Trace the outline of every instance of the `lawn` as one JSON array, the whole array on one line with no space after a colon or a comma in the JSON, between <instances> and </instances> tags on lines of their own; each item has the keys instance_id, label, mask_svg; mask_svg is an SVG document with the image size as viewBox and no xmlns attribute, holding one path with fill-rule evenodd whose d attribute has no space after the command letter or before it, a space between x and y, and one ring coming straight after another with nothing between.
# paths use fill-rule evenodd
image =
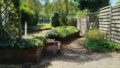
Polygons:
<instances>
[{"instance_id":1,"label":"lawn","mask_svg":"<svg viewBox=\"0 0 120 68\"><path fill-rule=\"evenodd\" d=\"M47 24L42 24L38 25L38 28L43 29L51 29L52 27L51 23Z\"/></svg>"}]
</instances>

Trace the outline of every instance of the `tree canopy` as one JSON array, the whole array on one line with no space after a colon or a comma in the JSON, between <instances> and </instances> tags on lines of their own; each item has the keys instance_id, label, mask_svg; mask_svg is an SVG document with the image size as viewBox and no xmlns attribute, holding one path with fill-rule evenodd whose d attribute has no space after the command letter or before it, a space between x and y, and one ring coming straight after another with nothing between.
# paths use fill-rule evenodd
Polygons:
<instances>
[{"instance_id":1,"label":"tree canopy","mask_svg":"<svg viewBox=\"0 0 120 68\"><path fill-rule=\"evenodd\" d=\"M108 6L109 5L109 1L111 0L75 0L78 1L79 4L78 7L80 10L88 9L93 12L96 11L101 8L105 6Z\"/></svg>"},{"instance_id":2,"label":"tree canopy","mask_svg":"<svg viewBox=\"0 0 120 68\"><path fill-rule=\"evenodd\" d=\"M118 2L116 4L120 5L120 0L118 0Z\"/></svg>"}]
</instances>

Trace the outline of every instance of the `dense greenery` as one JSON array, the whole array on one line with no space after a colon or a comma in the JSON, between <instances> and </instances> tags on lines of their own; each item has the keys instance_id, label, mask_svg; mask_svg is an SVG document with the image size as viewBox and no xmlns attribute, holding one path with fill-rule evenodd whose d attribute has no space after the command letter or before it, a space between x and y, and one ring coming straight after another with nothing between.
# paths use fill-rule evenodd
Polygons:
<instances>
[{"instance_id":1,"label":"dense greenery","mask_svg":"<svg viewBox=\"0 0 120 68\"><path fill-rule=\"evenodd\" d=\"M86 38L85 42L85 46L88 50L98 52L108 52L113 51L120 50L120 47L116 44L110 41L105 39L105 34L99 30L98 29L94 29L90 31L87 33L85 40Z\"/></svg>"},{"instance_id":2,"label":"dense greenery","mask_svg":"<svg viewBox=\"0 0 120 68\"><path fill-rule=\"evenodd\" d=\"M35 16L34 17L34 12L28 8L24 7L21 7L21 16L22 14L21 18L21 22L23 26L26 21L28 23L28 27L34 26L37 25L38 22Z\"/></svg>"},{"instance_id":3,"label":"dense greenery","mask_svg":"<svg viewBox=\"0 0 120 68\"><path fill-rule=\"evenodd\" d=\"M60 19L60 23L63 25L67 25L68 20L68 16L74 17L76 15L77 7L76 3L72 0L58 0L60 1L57 0L56 1L52 1L52 2L47 1L45 5L44 4L43 9L40 13L45 15L46 16L50 18L54 13L59 13Z\"/></svg>"},{"instance_id":4,"label":"dense greenery","mask_svg":"<svg viewBox=\"0 0 120 68\"><path fill-rule=\"evenodd\" d=\"M72 26L77 26L77 18L75 17L68 17L67 24L67 25Z\"/></svg>"},{"instance_id":5,"label":"dense greenery","mask_svg":"<svg viewBox=\"0 0 120 68\"><path fill-rule=\"evenodd\" d=\"M58 13L54 13L54 16L52 18L51 23L53 27L61 26L60 25L60 17Z\"/></svg>"},{"instance_id":6,"label":"dense greenery","mask_svg":"<svg viewBox=\"0 0 120 68\"><path fill-rule=\"evenodd\" d=\"M109 1L111 0L75 0L78 1L79 4L78 7L80 10L88 9L93 12L94 12L101 8L109 5Z\"/></svg>"},{"instance_id":7,"label":"dense greenery","mask_svg":"<svg viewBox=\"0 0 120 68\"><path fill-rule=\"evenodd\" d=\"M0 40L0 49L8 48L12 48L23 49L33 48L42 47L44 44L46 40L45 38L41 37L39 38L25 39L9 39L11 38Z\"/></svg>"},{"instance_id":8,"label":"dense greenery","mask_svg":"<svg viewBox=\"0 0 120 68\"><path fill-rule=\"evenodd\" d=\"M55 39L60 41L64 41L69 40L73 38L80 36L79 35L80 30L73 26L59 26L61 27L57 27L53 29L49 32L46 34L46 37L51 39Z\"/></svg>"},{"instance_id":9,"label":"dense greenery","mask_svg":"<svg viewBox=\"0 0 120 68\"><path fill-rule=\"evenodd\" d=\"M77 19L79 19L79 20L83 18L89 14L91 12L87 9L80 11L77 12Z\"/></svg>"},{"instance_id":10,"label":"dense greenery","mask_svg":"<svg viewBox=\"0 0 120 68\"><path fill-rule=\"evenodd\" d=\"M21 4L20 8L21 12L21 19L23 26L25 22L27 22L29 27L37 25L39 18L39 13L41 9L41 2L40 4L39 0L21 0Z\"/></svg>"}]
</instances>

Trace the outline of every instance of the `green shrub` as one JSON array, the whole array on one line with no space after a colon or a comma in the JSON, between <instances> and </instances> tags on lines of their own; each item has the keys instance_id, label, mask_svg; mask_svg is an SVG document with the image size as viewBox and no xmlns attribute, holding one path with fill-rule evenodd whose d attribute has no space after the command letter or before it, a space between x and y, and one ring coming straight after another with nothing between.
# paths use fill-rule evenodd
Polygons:
<instances>
[{"instance_id":1,"label":"green shrub","mask_svg":"<svg viewBox=\"0 0 120 68\"><path fill-rule=\"evenodd\" d=\"M26 21L28 23L28 27L34 26L37 25L38 21L36 17L35 16L34 12L30 9L26 7L22 7L20 8L21 12L20 10L21 14L21 21L23 26Z\"/></svg>"},{"instance_id":2,"label":"green shrub","mask_svg":"<svg viewBox=\"0 0 120 68\"><path fill-rule=\"evenodd\" d=\"M79 35L80 30L73 26L59 26L61 27L57 27L53 29L49 32L46 34L47 39L48 38L55 39L60 41L64 41L69 40L72 38L80 36Z\"/></svg>"},{"instance_id":3,"label":"green shrub","mask_svg":"<svg viewBox=\"0 0 120 68\"><path fill-rule=\"evenodd\" d=\"M119 49L119 46L116 44L112 42L107 40L103 37L105 37L105 34L99 30L98 29L94 29L90 31L89 31L86 36L85 41L85 46L88 50L98 52L106 52L115 51Z\"/></svg>"},{"instance_id":4,"label":"green shrub","mask_svg":"<svg viewBox=\"0 0 120 68\"><path fill-rule=\"evenodd\" d=\"M75 18L68 18L67 23L69 26L76 26L77 24L77 19Z\"/></svg>"},{"instance_id":5,"label":"green shrub","mask_svg":"<svg viewBox=\"0 0 120 68\"><path fill-rule=\"evenodd\" d=\"M61 26L60 25L60 19L59 21L60 17L58 13L54 13L54 16L52 18L51 23L53 27Z\"/></svg>"},{"instance_id":6,"label":"green shrub","mask_svg":"<svg viewBox=\"0 0 120 68\"><path fill-rule=\"evenodd\" d=\"M15 39L1 40L0 43L0 49L8 48L12 48L23 49L33 48L42 47L44 44L46 39L44 38L33 38L31 39Z\"/></svg>"}]
</instances>

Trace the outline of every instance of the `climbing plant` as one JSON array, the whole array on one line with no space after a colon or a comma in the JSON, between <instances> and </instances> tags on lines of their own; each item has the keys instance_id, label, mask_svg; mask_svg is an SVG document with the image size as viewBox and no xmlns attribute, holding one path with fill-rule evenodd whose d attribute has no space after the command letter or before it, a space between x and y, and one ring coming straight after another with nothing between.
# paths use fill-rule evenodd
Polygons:
<instances>
[{"instance_id":1,"label":"climbing plant","mask_svg":"<svg viewBox=\"0 0 120 68\"><path fill-rule=\"evenodd\" d=\"M1 26L1 30L0 34L1 38L9 37L10 38L21 38L21 30L20 15L19 8L20 4L20 0L1 0L0 3L0 13L1 23L0 21Z\"/></svg>"}]
</instances>

